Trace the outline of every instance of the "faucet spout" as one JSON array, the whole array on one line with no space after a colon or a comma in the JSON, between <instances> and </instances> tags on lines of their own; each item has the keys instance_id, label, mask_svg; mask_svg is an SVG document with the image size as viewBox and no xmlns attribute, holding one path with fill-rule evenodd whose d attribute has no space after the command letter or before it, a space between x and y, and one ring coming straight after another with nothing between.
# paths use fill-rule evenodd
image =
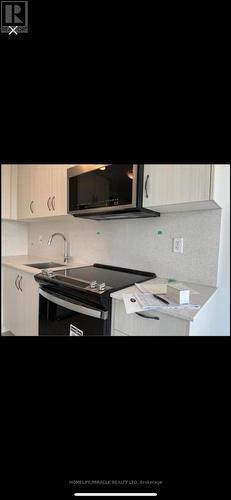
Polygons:
<instances>
[{"instance_id":1,"label":"faucet spout","mask_svg":"<svg viewBox=\"0 0 231 500\"><path fill-rule=\"evenodd\" d=\"M57 233L59 232L52 234L48 240L48 243L46 243L50 246L52 243L53 239L55 236L59 236L63 238L64 242L64 263L68 263L69 258L68 253L68 242L65 236L61 233Z\"/></svg>"}]
</instances>

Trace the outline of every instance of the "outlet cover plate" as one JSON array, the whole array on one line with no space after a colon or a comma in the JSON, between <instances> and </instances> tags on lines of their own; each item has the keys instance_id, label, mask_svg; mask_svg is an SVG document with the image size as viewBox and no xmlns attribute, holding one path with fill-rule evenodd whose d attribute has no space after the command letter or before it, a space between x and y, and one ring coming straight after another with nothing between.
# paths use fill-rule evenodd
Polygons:
<instances>
[{"instance_id":1,"label":"outlet cover plate","mask_svg":"<svg viewBox=\"0 0 231 500\"><path fill-rule=\"evenodd\" d=\"M173 252L175 253L179 253L183 254L183 238L174 238L173 241Z\"/></svg>"}]
</instances>

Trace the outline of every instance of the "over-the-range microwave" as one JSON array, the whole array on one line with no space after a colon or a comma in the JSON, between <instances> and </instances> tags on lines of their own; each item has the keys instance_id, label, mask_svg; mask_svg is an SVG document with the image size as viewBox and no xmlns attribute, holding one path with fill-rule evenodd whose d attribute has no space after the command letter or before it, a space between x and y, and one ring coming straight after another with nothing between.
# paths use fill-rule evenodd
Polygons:
<instances>
[{"instance_id":1,"label":"over-the-range microwave","mask_svg":"<svg viewBox=\"0 0 231 500\"><path fill-rule=\"evenodd\" d=\"M98 165L77 165L67 170L68 180L68 213L76 217L87 218L97 220L103 220L136 218L157 217L161 215L159 213L143 207L143 190L145 186L144 175L144 165L130 164L110 164Z\"/></svg>"}]
</instances>

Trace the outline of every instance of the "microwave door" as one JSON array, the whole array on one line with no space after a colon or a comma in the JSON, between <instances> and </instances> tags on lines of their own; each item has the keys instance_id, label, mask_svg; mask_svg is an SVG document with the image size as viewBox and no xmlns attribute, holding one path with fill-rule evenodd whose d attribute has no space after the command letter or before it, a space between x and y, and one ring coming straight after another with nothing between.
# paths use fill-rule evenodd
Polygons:
<instances>
[{"instance_id":1,"label":"microwave door","mask_svg":"<svg viewBox=\"0 0 231 500\"><path fill-rule=\"evenodd\" d=\"M87 169L86 172L83 168L75 167L68 170L68 212L73 215L98 214L106 212L112 212L124 210L131 210L137 208L138 182L138 165L110 165L98 168Z\"/></svg>"}]
</instances>

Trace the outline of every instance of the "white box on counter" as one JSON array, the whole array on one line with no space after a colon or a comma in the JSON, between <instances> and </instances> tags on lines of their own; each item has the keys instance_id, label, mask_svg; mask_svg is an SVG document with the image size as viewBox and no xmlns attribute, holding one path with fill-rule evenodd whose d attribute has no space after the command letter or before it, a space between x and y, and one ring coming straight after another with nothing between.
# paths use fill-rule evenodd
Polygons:
<instances>
[{"instance_id":1,"label":"white box on counter","mask_svg":"<svg viewBox=\"0 0 231 500\"><path fill-rule=\"evenodd\" d=\"M167 298L168 298L172 301L177 304L189 304L190 300L190 290L188 289L186 289L182 286L172 286L168 285L167 288Z\"/></svg>"}]
</instances>

